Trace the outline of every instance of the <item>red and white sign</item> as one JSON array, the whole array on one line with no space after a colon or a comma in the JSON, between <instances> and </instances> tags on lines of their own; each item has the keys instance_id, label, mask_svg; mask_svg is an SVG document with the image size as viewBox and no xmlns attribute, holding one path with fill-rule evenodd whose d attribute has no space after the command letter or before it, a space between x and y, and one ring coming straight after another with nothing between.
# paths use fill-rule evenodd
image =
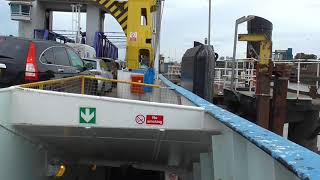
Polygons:
<instances>
[{"instance_id":1,"label":"red and white sign","mask_svg":"<svg viewBox=\"0 0 320 180\"><path fill-rule=\"evenodd\" d=\"M146 118L146 124L151 125L163 125L164 123L164 116L162 115L147 115Z\"/></svg>"},{"instance_id":2,"label":"red and white sign","mask_svg":"<svg viewBox=\"0 0 320 180\"><path fill-rule=\"evenodd\" d=\"M135 118L136 123L139 124L144 124L145 122L145 117L142 115L137 115Z\"/></svg>"},{"instance_id":3,"label":"red and white sign","mask_svg":"<svg viewBox=\"0 0 320 180\"><path fill-rule=\"evenodd\" d=\"M174 173L170 173L169 175L169 179L172 180L177 180L178 179L176 174Z\"/></svg>"},{"instance_id":4,"label":"red and white sign","mask_svg":"<svg viewBox=\"0 0 320 180\"><path fill-rule=\"evenodd\" d=\"M130 32L129 39L129 40L133 42L137 41L137 32Z\"/></svg>"}]
</instances>

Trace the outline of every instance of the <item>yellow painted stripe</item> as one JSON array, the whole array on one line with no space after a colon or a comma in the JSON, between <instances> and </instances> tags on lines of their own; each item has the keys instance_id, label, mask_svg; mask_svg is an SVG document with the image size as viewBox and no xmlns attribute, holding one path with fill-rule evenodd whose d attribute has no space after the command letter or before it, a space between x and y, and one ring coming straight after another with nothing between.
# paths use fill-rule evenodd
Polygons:
<instances>
[{"instance_id":1,"label":"yellow painted stripe","mask_svg":"<svg viewBox=\"0 0 320 180\"><path fill-rule=\"evenodd\" d=\"M127 25L127 21L126 21L122 24L121 25L122 29L123 28Z\"/></svg>"},{"instance_id":2,"label":"yellow painted stripe","mask_svg":"<svg viewBox=\"0 0 320 180\"><path fill-rule=\"evenodd\" d=\"M124 8L125 10L128 6L128 2L126 2L124 6Z\"/></svg>"},{"instance_id":3,"label":"yellow painted stripe","mask_svg":"<svg viewBox=\"0 0 320 180\"><path fill-rule=\"evenodd\" d=\"M105 8L107 8L108 9L110 5L114 2L114 0L110 0L105 4Z\"/></svg>"},{"instance_id":4,"label":"yellow painted stripe","mask_svg":"<svg viewBox=\"0 0 320 180\"><path fill-rule=\"evenodd\" d=\"M106 0L100 0L99 3L100 5L101 3L101 5L105 3Z\"/></svg>"},{"instance_id":5,"label":"yellow painted stripe","mask_svg":"<svg viewBox=\"0 0 320 180\"><path fill-rule=\"evenodd\" d=\"M127 12L124 14L119 18L116 20L120 23L125 17L127 17Z\"/></svg>"},{"instance_id":6,"label":"yellow painted stripe","mask_svg":"<svg viewBox=\"0 0 320 180\"><path fill-rule=\"evenodd\" d=\"M114 17L118 16L121 12L119 9L118 12L117 10L114 14Z\"/></svg>"},{"instance_id":7,"label":"yellow painted stripe","mask_svg":"<svg viewBox=\"0 0 320 180\"><path fill-rule=\"evenodd\" d=\"M112 12L118 7L115 5L109 9L110 11L111 12Z\"/></svg>"}]
</instances>

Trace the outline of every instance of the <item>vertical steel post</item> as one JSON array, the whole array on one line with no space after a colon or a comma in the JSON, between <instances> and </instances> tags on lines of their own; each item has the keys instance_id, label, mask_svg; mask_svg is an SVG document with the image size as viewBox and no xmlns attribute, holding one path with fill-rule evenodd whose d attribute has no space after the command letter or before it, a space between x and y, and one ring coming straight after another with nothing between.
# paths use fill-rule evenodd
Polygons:
<instances>
[{"instance_id":1,"label":"vertical steel post","mask_svg":"<svg viewBox=\"0 0 320 180\"><path fill-rule=\"evenodd\" d=\"M271 62L272 50L272 43L271 41L266 39L267 40L261 41L260 50L260 61L257 66L257 80L256 85L257 85L256 89L257 103L257 121L260 126L266 129L269 129L270 106L270 86L272 70Z\"/></svg>"},{"instance_id":2,"label":"vertical steel post","mask_svg":"<svg viewBox=\"0 0 320 180\"><path fill-rule=\"evenodd\" d=\"M283 136L283 127L287 120L287 100L288 82L290 74L290 67L286 64L277 64L274 71L275 75L275 77L273 89L272 110L272 118L270 123L270 127L273 132L281 136Z\"/></svg>"},{"instance_id":3,"label":"vertical steel post","mask_svg":"<svg viewBox=\"0 0 320 180\"><path fill-rule=\"evenodd\" d=\"M257 113L257 117L256 117L258 125L266 129L269 129L269 123L270 103L270 83L269 70L267 66L258 63L257 68L257 80L256 85Z\"/></svg>"},{"instance_id":4,"label":"vertical steel post","mask_svg":"<svg viewBox=\"0 0 320 180\"><path fill-rule=\"evenodd\" d=\"M236 52L237 52L236 50L238 38L238 25L245 22L249 21L255 18L255 16L244 16L236 20L235 25L234 41L233 52L233 58L232 67L231 84L231 89L234 90L234 86L235 72L234 73L235 69L236 57Z\"/></svg>"},{"instance_id":5,"label":"vertical steel post","mask_svg":"<svg viewBox=\"0 0 320 180\"><path fill-rule=\"evenodd\" d=\"M272 54L272 41L267 38L265 34L243 34L238 36L240 41L255 42L259 42L260 44L260 55L259 53L260 60L258 64L257 65L257 75L256 92L257 110L257 114L256 121L257 119L257 124L266 129L269 129L269 125L270 103L270 85L272 70L272 64L271 60Z\"/></svg>"},{"instance_id":6,"label":"vertical steel post","mask_svg":"<svg viewBox=\"0 0 320 180\"><path fill-rule=\"evenodd\" d=\"M232 68L231 81L231 87L232 91L234 88L235 72L236 55L237 40L238 32L238 22L236 22L235 27L234 40L233 55L232 62L233 60L232 64Z\"/></svg>"},{"instance_id":7,"label":"vertical steel post","mask_svg":"<svg viewBox=\"0 0 320 180\"><path fill-rule=\"evenodd\" d=\"M320 66L319 61L318 59L317 68L317 77L316 86L317 90L319 87L319 83L318 78L319 80Z\"/></svg>"},{"instance_id":8,"label":"vertical steel post","mask_svg":"<svg viewBox=\"0 0 320 180\"><path fill-rule=\"evenodd\" d=\"M208 32L208 44L210 47L211 43L211 0L209 0L209 17Z\"/></svg>"},{"instance_id":9,"label":"vertical steel post","mask_svg":"<svg viewBox=\"0 0 320 180\"><path fill-rule=\"evenodd\" d=\"M300 77L301 63L299 59L298 62L298 68L297 72L298 70L297 79L297 99L299 99L300 91Z\"/></svg>"},{"instance_id":10,"label":"vertical steel post","mask_svg":"<svg viewBox=\"0 0 320 180\"><path fill-rule=\"evenodd\" d=\"M81 94L84 95L85 94L85 90L84 92L85 88L85 78L83 75L81 78Z\"/></svg>"},{"instance_id":11,"label":"vertical steel post","mask_svg":"<svg viewBox=\"0 0 320 180\"><path fill-rule=\"evenodd\" d=\"M80 43L80 38L81 40L80 36L80 33L81 29L80 31L81 26L80 28L81 16L81 5L79 4L75 7L77 7L77 17L78 15L77 19L78 17L77 24L77 32L76 43Z\"/></svg>"}]
</instances>

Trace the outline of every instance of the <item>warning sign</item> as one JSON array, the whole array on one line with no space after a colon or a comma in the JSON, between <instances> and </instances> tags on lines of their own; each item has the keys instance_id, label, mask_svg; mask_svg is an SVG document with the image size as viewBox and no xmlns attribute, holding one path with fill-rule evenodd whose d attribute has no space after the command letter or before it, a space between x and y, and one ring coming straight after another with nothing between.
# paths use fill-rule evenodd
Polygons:
<instances>
[{"instance_id":1,"label":"warning sign","mask_svg":"<svg viewBox=\"0 0 320 180\"><path fill-rule=\"evenodd\" d=\"M172 180L177 180L177 175L174 173L170 173L169 175L169 179Z\"/></svg>"},{"instance_id":2,"label":"warning sign","mask_svg":"<svg viewBox=\"0 0 320 180\"><path fill-rule=\"evenodd\" d=\"M146 118L146 124L153 125L163 125L164 123L164 116L160 115L147 115Z\"/></svg>"},{"instance_id":3,"label":"warning sign","mask_svg":"<svg viewBox=\"0 0 320 180\"><path fill-rule=\"evenodd\" d=\"M130 32L129 39L132 43L133 42L137 41L137 32Z\"/></svg>"},{"instance_id":4,"label":"warning sign","mask_svg":"<svg viewBox=\"0 0 320 180\"><path fill-rule=\"evenodd\" d=\"M135 118L136 123L139 124L144 124L145 122L145 117L142 115L137 115Z\"/></svg>"}]
</instances>

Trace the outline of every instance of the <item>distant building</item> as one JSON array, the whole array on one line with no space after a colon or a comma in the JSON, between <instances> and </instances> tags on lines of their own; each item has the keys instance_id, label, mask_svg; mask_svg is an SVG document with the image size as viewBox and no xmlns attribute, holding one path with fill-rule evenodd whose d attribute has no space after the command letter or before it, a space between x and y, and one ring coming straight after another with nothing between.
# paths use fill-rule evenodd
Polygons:
<instances>
[{"instance_id":1,"label":"distant building","mask_svg":"<svg viewBox=\"0 0 320 180\"><path fill-rule=\"evenodd\" d=\"M287 50L275 50L275 52L273 54L273 59L276 60L293 60L293 55L292 48L288 48Z\"/></svg>"},{"instance_id":2,"label":"distant building","mask_svg":"<svg viewBox=\"0 0 320 180\"><path fill-rule=\"evenodd\" d=\"M170 80L175 83L179 83L180 82L181 74L181 64L176 62L164 62L160 64L160 73L162 74Z\"/></svg>"}]
</instances>

